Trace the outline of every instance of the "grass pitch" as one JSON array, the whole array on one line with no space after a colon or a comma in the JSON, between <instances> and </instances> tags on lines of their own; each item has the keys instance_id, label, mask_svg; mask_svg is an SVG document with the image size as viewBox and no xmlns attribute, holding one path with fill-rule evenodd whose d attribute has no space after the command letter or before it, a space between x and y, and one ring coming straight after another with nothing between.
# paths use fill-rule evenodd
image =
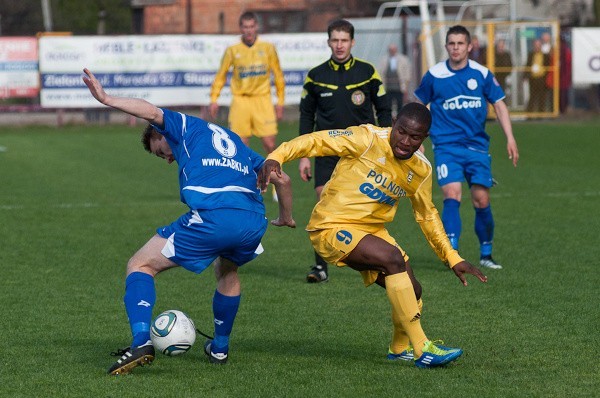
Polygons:
<instances>
[{"instance_id":1,"label":"grass pitch","mask_svg":"<svg viewBox=\"0 0 600 398\"><path fill-rule=\"evenodd\" d=\"M490 123L494 174L500 183L491 193L496 225L494 257L506 267L502 271L486 270L490 282L484 285L471 278L466 288L437 260L412 217L409 201L402 202L395 222L388 228L410 255L414 271L424 287L424 329L429 337L466 350L456 364L443 369L421 370L407 364L388 362L385 358L391 333L390 309L384 290L378 287L364 288L358 273L348 269L332 269L329 284L309 285L303 280L314 258L304 228L315 200L312 184L299 180L296 161L285 167L294 180L296 230L270 228L264 239L265 253L242 269L242 303L231 340L230 362L225 366L210 366L203 355L201 337L189 353L173 358L159 355L152 366L136 369L131 376L109 377L105 372L115 359L108 352L129 344L129 330L122 300L126 260L153 234L156 227L167 224L187 209L178 199L176 167L145 153L138 140L141 127L89 126L1 128L0 143L7 150L0 153L0 300L4 315L0 369L0 396L121 396L303 397L307 396L542 397L595 396L600 388L598 357L600 317L599 294L600 171L598 122L518 122L514 126L521 154L519 166L515 170L506 157L505 141L498 125ZM155 314L170 308L186 311L201 329L212 333L211 300L215 284L211 270L196 276L180 268L158 275ZM473 231L473 210L467 199L463 200L461 254L474 263L478 260L478 244ZM280 139L294 138L298 126L284 123ZM269 216L274 218L277 207L266 197ZM441 204L439 188L434 187L436 203Z\"/></svg>"}]
</instances>

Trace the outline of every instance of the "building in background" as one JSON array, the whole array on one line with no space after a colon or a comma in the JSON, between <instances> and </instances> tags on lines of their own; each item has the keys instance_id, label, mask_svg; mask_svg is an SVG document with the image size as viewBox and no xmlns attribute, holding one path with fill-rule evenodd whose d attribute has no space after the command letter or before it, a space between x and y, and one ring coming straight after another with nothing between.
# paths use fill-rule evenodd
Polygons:
<instances>
[{"instance_id":1,"label":"building in background","mask_svg":"<svg viewBox=\"0 0 600 398\"><path fill-rule=\"evenodd\" d=\"M419 7L414 5L417 1L407 2L393 2L380 0L191 0L131 0L133 27L133 34L233 34L238 32L238 16L245 11L252 11L259 15L263 33L306 32L318 32L331 21L338 18L363 18L376 16L381 9L385 9L385 16L393 16L395 4L410 3L401 14L419 14ZM586 26L594 23L595 17L594 0L543 0L515 1L511 12L508 0L503 5L501 1L464 1L462 5L451 7L444 5L450 14L459 15L462 20L493 19L506 18L512 11L519 20L557 19L562 25L575 26ZM439 0L426 0L433 13L438 5L446 2Z\"/></svg>"},{"instance_id":2,"label":"building in background","mask_svg":"<svg viewBox=\"0 0 600 398\"><path fill-rule=\"evenodd\" d=\"M352 17L374 17L382 1L356 0L241 0L233 1L211 0L131 0L134 33L152 34L239 34L238 17L245 11L253 11L258 15L263 33L302 32L320 32L332 19Z\"/></svg>"}]
</instances>

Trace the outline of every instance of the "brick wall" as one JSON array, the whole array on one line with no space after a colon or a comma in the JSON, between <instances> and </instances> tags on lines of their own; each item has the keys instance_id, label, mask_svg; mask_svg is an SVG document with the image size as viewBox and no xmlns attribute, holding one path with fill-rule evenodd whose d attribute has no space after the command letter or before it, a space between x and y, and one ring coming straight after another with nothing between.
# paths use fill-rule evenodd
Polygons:
<instances>
[{"instance_id":1,"label":"brick wall","mask_svg":"<svg viewBox=\"0 0 600 398\"><path fill-rule=\"evenodd\" d=\"M374 2L362 0L178 0L172 5L145 6L144 11L144 23L143 34L182 34L187 33L202 34L235 34L239 33L238 19L244 11L304 11L307 15L306 27L305 31L314 32L324 31L328 23L334 19L342 17L374 16L377 9ZM187 14L191 7L191 19Z\"/></svg>"}]
</instances>

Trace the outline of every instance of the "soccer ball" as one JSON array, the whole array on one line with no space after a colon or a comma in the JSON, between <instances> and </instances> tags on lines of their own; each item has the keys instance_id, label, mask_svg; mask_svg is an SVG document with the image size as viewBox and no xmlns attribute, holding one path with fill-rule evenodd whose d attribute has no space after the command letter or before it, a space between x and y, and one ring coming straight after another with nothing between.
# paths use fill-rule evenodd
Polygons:
<instances>
[{"instance_id":1,"label":"soccer ball","mask_svg":"<svg viewBox=\"0 0 600 398\"><path fill-rule=\"evenodd\" d=\"M166 355L171 356L179 355L188 351L194 343L196 338L196 330L193 321L185 314L178 310L168 310L163 312L154 319L151 326L151 340L155 349Z\"/></svg>"}]
</instances>

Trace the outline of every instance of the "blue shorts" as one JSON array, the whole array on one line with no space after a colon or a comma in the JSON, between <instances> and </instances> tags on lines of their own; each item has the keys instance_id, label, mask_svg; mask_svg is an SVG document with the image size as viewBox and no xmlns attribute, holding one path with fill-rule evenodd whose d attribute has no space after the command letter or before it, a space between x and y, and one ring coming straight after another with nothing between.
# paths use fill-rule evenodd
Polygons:
<instances>
[{"instance_id":1,"label":"blue shorts","mask_svg":"<svg viewBox=\"0 0 600 398\"><path fill-rule=\"evenodd\" d=\"M449 183L466 181L470 186L477 184L488 188L492 187L491 160L491 155L485 151L467 147L459 146L436 146L434 149L437 179L439 185L443 186Z\"/></svg>"},{"instance_id":2,"label":"blue shorts","mask_svg":"<svg viewBox=\"0 0 600 398\"><path fill-rule=\"evenodd\" d=\"M266 217L262 214L244 210L234 209L215 209L213 210L193 210L185 214L169 225L157 229L157 234L169 241L162 250L163 255L177 264L195 273L200 273L205 269L218 257L223 257L240 266L250 261L259 255L263 250L261 243L262 237L266 231L268 223Z\"/></svg>"}]
</instances>

